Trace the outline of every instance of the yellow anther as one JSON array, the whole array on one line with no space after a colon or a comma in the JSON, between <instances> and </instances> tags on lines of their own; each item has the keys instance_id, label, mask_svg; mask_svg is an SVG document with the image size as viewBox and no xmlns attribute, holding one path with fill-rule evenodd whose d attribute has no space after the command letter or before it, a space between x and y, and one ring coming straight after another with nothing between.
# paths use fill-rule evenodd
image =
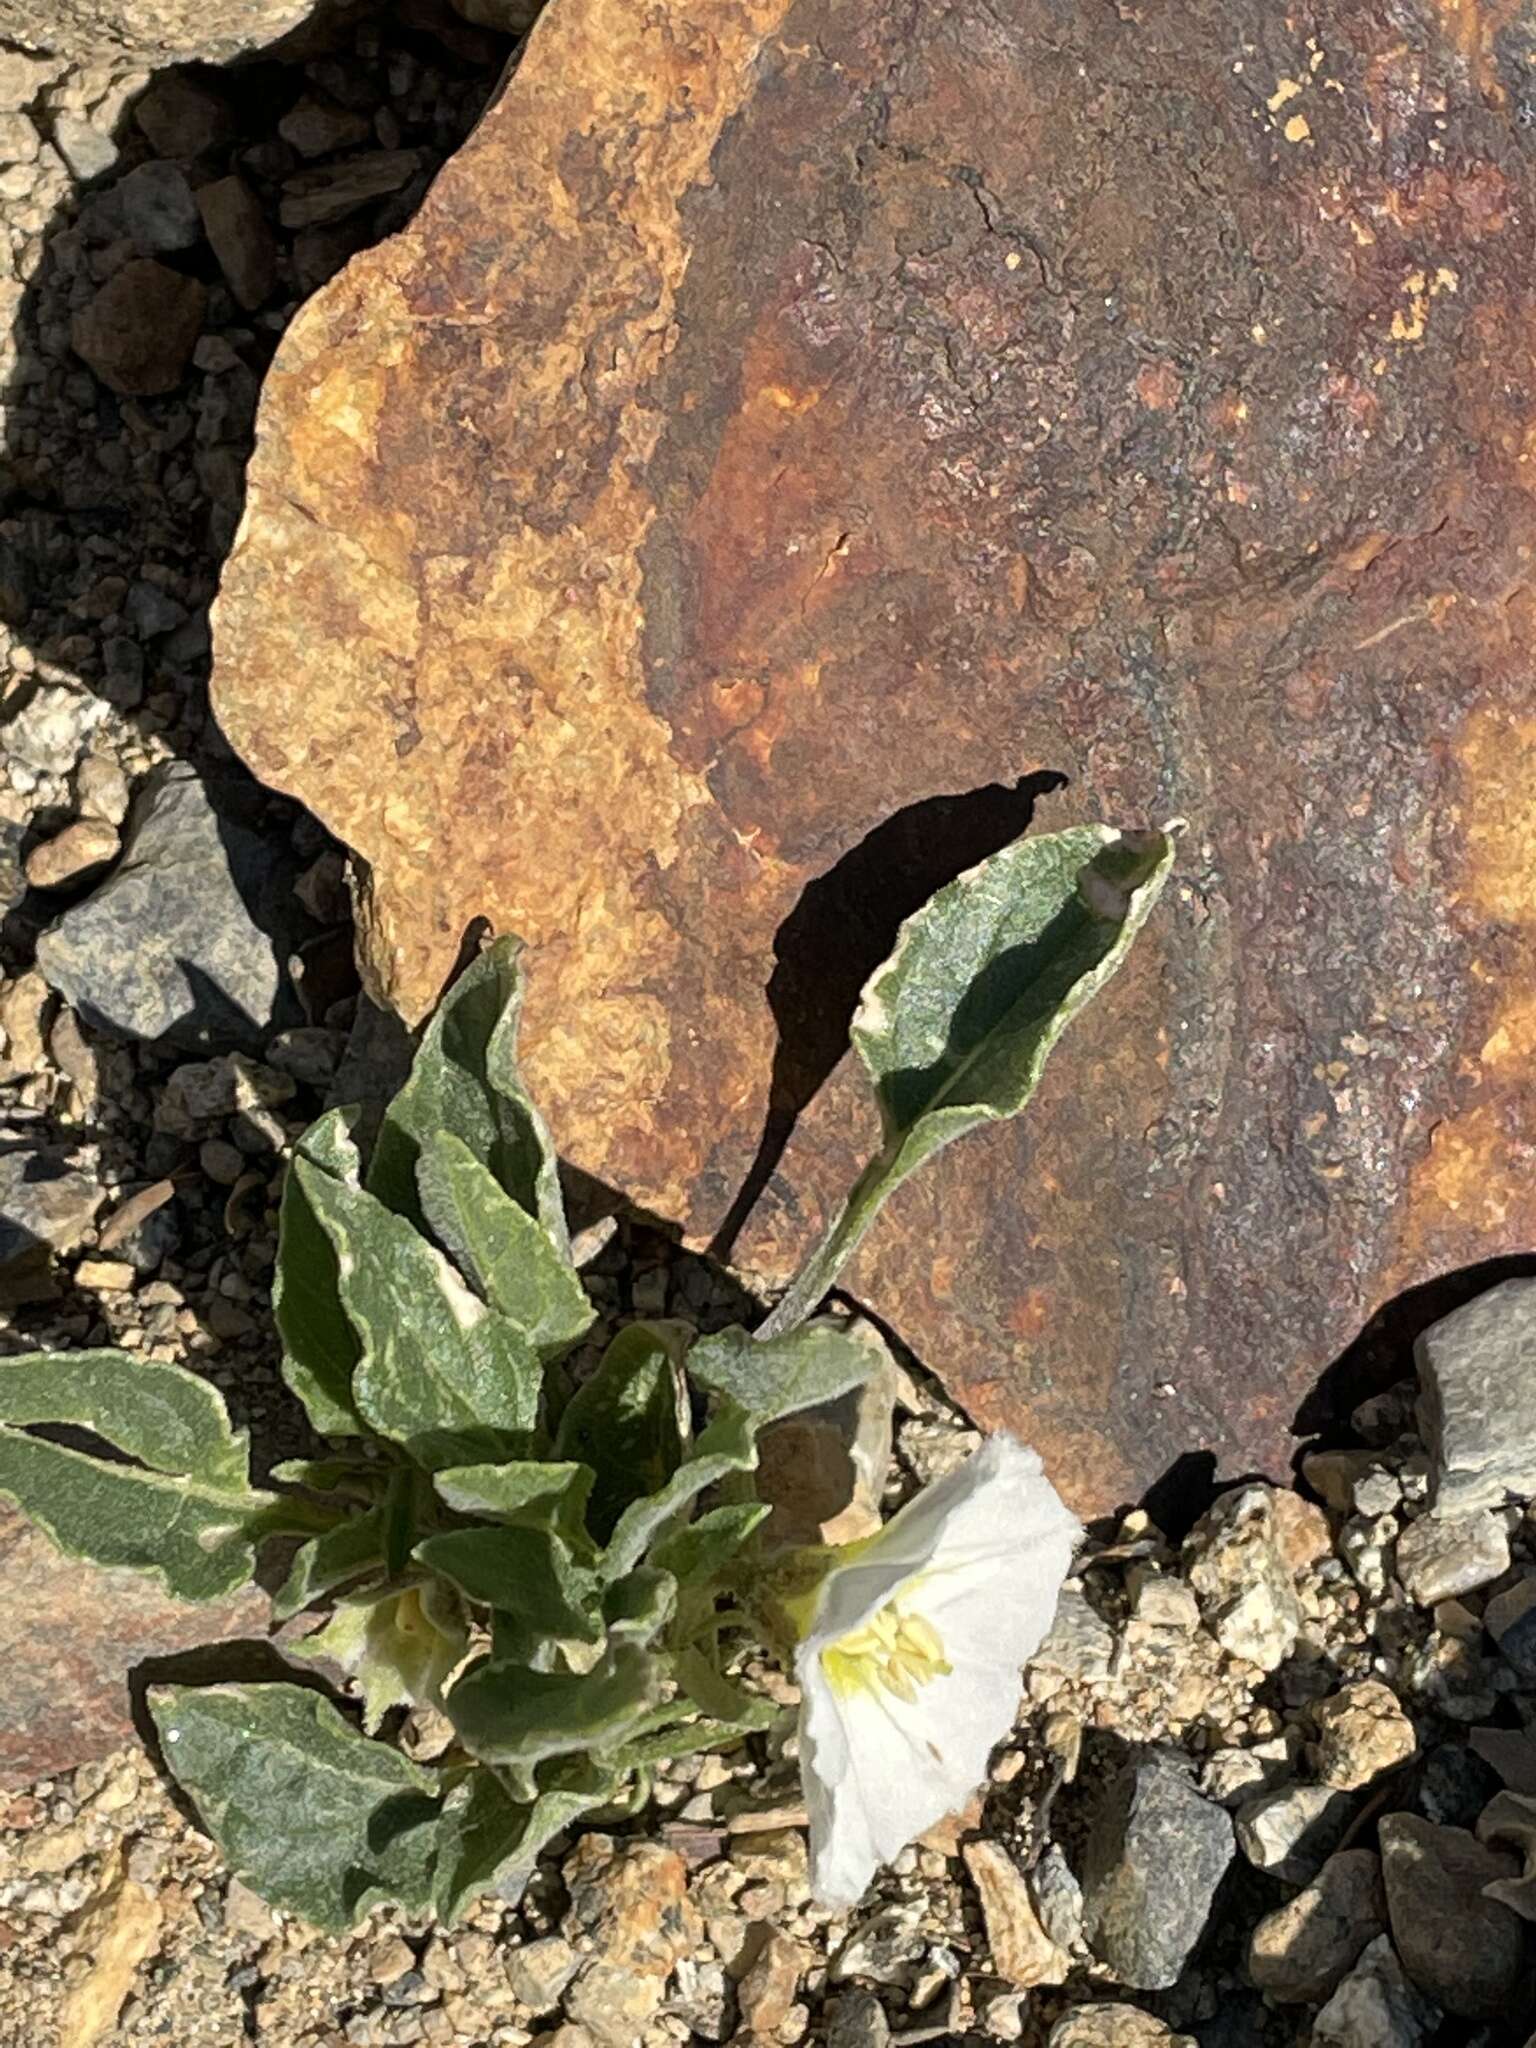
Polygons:
<instances>
[{"instance_id":1,"label":"yellow anther","mask_svg":"<svg viewBox=\"0 0 1536 2048\"><path fill-rule=\"evenodd\" d=\"M907 1605L914 1587L907 1585L867 1620L823 1651L823 1664L830 1682L841 1691L883 1689L909 1705L915 1702L919 1688L952 1673L940 1634L930 1620Z\"/></svg>"}]
</instances>

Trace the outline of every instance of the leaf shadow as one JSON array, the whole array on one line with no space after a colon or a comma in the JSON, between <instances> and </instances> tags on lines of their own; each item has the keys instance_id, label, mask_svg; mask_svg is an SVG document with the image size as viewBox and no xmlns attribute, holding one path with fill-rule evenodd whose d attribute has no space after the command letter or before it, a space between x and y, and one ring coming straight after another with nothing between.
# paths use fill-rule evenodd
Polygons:
<instances>
[{"instance_id":1,"label":"leaf shadow","mask_svg":"<svg viewBox=\"0 0 1536 2048\"><path fill-rule=\"evenodd\" d=\"M846 1052L850 1025L865 981L893 950L902 923L947 883L1021 836L1031 825L1038 799L1067 785L1062 772L1048 769L966 792L936 795L905 806L877 825L828 870L808 883L774 937L775 965L765 990L777 1033L764 1124L753 1161L709 1248L710 1257L728 1262L742 1229L774 1174L800 1116Z\"/></svg>"}]
</instances>

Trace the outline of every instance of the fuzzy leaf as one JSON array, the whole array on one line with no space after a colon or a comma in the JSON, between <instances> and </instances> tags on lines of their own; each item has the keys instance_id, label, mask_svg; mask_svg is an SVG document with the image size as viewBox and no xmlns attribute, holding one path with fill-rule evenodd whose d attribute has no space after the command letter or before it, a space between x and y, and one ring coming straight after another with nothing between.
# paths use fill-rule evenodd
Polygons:
<instances>
[{"instance_id":1,"label":"fuzzy leaf","mask_svg":"<svg viewBox=\"0 0 1536 2048\"><path fill-rule=\"evenodd\" d=\"M650 1554L651 1564L670 1573L684 1587L708 1582L729 1562L772 1511L770 1503L750 1502L722 1506L675 1530L656 1543Z\"/></svg>"},{"instance_id":2,"label":"fuzzy leaf","mask_svg":"<svg viewBox=\"0 0 1536 2048\"><path fill-rule=\"evenodd\" d=\"M544 1224L519 1204L453 1132L431 1132L423 1141L416 1174L422 1209L435 1236L490 1305L523 1333L542 1360L561 1356L582 1338L594 1322L594 1312L567 1253L553 1241Z\"/></svg>"},{"instance_id":3,"label":"fuzzy leaf","mask_svg":"<svg viewBox=\"0 0 1536 2048\"><path fill-rule=\"evenodd\" d=\"M249 1579L253 1569L252 1538L259 1516L277 1504L274 1496L249 1486L246 1436L233 1430L217 1390L181 1368L128 1353L101 1351L34 1355L0 1363L0 1493L32 1518L67 1555L156 1573L175 1597L206 1601L227 1595ZM92 1431L138 1464L114 1463L28 1433L22 1424L72 1424Z\"/></svg>"},{"instance_id":4,"label":"fuzzy leaf","mask_svg":"<svg viewBox=\"0 0 1536 2048\"><path fill-rule=\"evenodd\" d=\"M588 1466L572 1462L511 1461L499 1465L483 1464L446 1468L435 1473L432 1481L445 1503L459 1513L495 1520L519 1521L550 1528L563 1539L580 1562L593 1562L596 1554L586 1530L585 1511L595 1475Z\"/></svg>"},{"instance_id":5,"label":"fuzzy leaf","mask_svg":"<svg viewBox=\"0 0 1536 2048\"><path fill-rule=\"evenodd\" d=\"M462 972L426 1027L407 1082L385 1112L367 1179L368 1188L392 1210L418 1224L424 1222L417 1180L418 1161L428 1140L444 1130L457 1136L519 1206L540 1222L561 1259L569 1261L569 1244L553 1147L546 1127L521 1087L515 1047L523 994L519 941L509 937L497 940Z\"/></svg>"},{"instance_id":6,"label":"fuzzy leaf","mask_svg":"<svg viewBox=\"0 0 1536 2048\"><path fill-rule=\"evenodd\" d=\"M733 1473L756 1469L756 1421L728 1397L664 1486L634 1502L623 1511L609 1541L602 1569L608 1577L619 1577L633 1569L656 1537L674 1517L686 1511L698 1494Z\"/></svg>"},{"instance_id":7,"label":"fuzzy leaf","mask_svg":"<svg viewBox=\"0 0 1536 2048\"><path fill-rule=\"evenodd\" d=\"M548 1529L517 1525L462 1529L435 1535L417 1544L414 1555L423 1566L452 1580L471 1600L496 1609L525 1626L532 1634L592 1643L601 1639L602 1626L592 1604L596 1586L595 1576L575 1565L564 1545Z\"/></svg>"},{"instance_id":8,"label":"fuzzy leaf","mask_svg":"<svg viewBox=\"0 0 1536 2048\"><path fill-rule=\"evenodd\" d=\"M646 1564L608 1586L603 1598L603 1618L609 1632L648 1645L665 1628L675 1612L677 1603L677 1581L667 1572Z\"/></svg>"},{"instance_id":9,"label":"fuzzy leaf","mask_svg":"<svg viewBox=\"0 0 1536 2048\"><path fill-rule=\"evenodd\" d=\"M366 1461L342 1457L285 1460L271 1468L271 1477L283 1483L306 1488L314 1492L337 1495L373 1502L386 1490L396 1466L382 1459Z\"/></svg>"},{"instance_id":10,"label":"fuzzy leaf","mask_svg":"<svg viewBox=\"0 0 1536 2048\"><path fill-rule=\"evenodd\" d=\"M657 1662L635 1643L620 1638L609 1642L597 1663L585 1673L543 1672L487 1660L472 1668L447 1694L446 1710L467 1749L494 1764L534 1764L546 1758L612 1747L653 1703L661 1680Z\"/></svg>"},{"instance_id":11,"label":"fuzzy leaf","mask_svg":"<svg viewBox=\"0 0 1536 2048\"><path fill-rule=\"evenodd\" d=\"M705 1715L720 1725L748 1733L770 1726L782 1709L765 1697L744 1692L726 1679L698 1649L686 1649L675 1661L676 1676L687 1696Z\"/></svg>"},{"instance_id":12,"label":"fuzzy leaf","mask_svg":"<svg viewBox=\"0 0 1536 2048\"><path fill-rule=\"evenodd\" d=\"M385 1515L382 1507L374 1507L341 1522L338 1526L302 1544L294 1557L288 1576L273 1600L273 1615L279 1621L286 1620L326 1593L384 1565Z\"/></svg>"},{"instance_id":13,"label":"fuzzy leaf","mask_svg":"<svg viewBox=\"0 0 1536 2048\"><path fill-rule=\"evenodd\" d=\"M520 1334L473 1295L445 1257L407 1222L363 1190L332 1180L300 1157L294 1169L338 1257L340 1298L362 1341L362 1355L352 1375L353 1395L366 1422L428 1465L464 1462L499 1449L511 1453L537 1426L540 1366Z\"/></svg>"},{"instance_id":14,"label":"fuzzy leaf","mask_svg":"<svg viewBox=\"0 0 1536 2048\"><path fill-rule=\"evenodd\" d=\"M633 1323L615 1335L595 1373L574 1393L561 1418L555 1449L558 1457L586 1463L596 1475L587 1514L590 1531L600 1543L606 1540L629 1503L661 1486L678 1465L683 1445L679 1412L681 1389L679 1365L692 1332L680 1322Z\"/></svg>"},{"instance_id":15,"label":"fuzzy leaf","mask_svg":"<svg viewBox=\"0 0 1536 2048\"><path fill-rule=\"evenodd\" d=\"M1035 1090L1046 1058L1066 1027L1119 967L1167 881L1176 847L1165 831L1119 833L1103 824L1020 838L942 889L903 924L895 951L866 983L850 1034L879 1099L885 1140L795 1282L756 1334L763 1341L797 1328L817 1305L891 1193L936 1150L979 1125L1019 1114Z\"/></svg>"},{"instance_id":16,"label":"fuzzy leaf","mask_svg":"<svg viewBox=\"0 0 1536 2048\"><path fill-rule=\"evenodd\" d=\"M286 1684L226 1684L204 1688L171 1686L152 1689L149 1702L167 1764L188 1793L227 1864L261 1897L330 1932L354 1925L376 1900L397 1900L409 1911L421 1911L430 1901L439 1807L431 1777L389 1745L367 1740L321 1694Z\"/></svg>"},{"instance_id":17,"label":"fuzzy leaf","mask_svg":"<svg viewBox=\"0 0 1536 2048\"><path fill-rule=\"evenodd\" d=\"M341 1305L337 1253L292 1161L285 1178L279 1221L279 1242L273 1290L273 1313L284 1349L281 1370L287 1385L303 1404L317 1432L330 1436L358 1435L364 1430L351 1394L351 1375L361 1353L360 1342ZM302 1137L296 1153L336 1182L356 1184L360 1168L359 1155L351 1134L357 1111L339 1108L326 1114Z\"/></svg>"},{"instance_id":18,"label":"fuzzy leaf","mask_svg":"<svg viewBox=\"0 0 1536 2048\"><path fill-rule=\"evenodd\" d=\"M868 1380L877 1363L877 1354L832 1319L823 1317L771 1340L759 1341L738 1325L697 1341L687 1356L688 1375L705 1390L734 1399L759 1425L834 1400Z\"/></svg>"},{"instance_id":19,"label":"fuzzy leaf","mask_svg":"<svg viewBox=\"0 0 1536 2048\"><path fill-rule=\"evenodd\" d=\"M491 1769L476 1769L447 1797L441 1822L434 1904L439 1918L451 1924L474 1899L489 1892L508 1905L518 1902L545 1844L572 1821L611 1798L619 1782L617 1775L584 1761L547 1767L557 1778L550 1786L538 1785L531 1803L517 1802Z\"/></svg>"}]
</instances>

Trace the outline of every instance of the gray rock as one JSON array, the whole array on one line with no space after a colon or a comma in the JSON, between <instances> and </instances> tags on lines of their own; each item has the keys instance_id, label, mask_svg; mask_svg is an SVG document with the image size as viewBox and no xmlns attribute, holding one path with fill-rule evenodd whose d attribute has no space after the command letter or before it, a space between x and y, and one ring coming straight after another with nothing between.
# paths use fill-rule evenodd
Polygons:
<instances>
[{"instance_id":1,"label":"gray rock","mask_svg":"<svg viewBox=\"0 0 1536 2048\"><path fill-rule=\"evenodd\" d=\"M1171 1752L1154 1752L1129 1762L1112 1782L1085 1846L1082 1875L1084 1933L1092 1950L1125 1984L1138 1989L1160 1989L1175 1983L1206 1926L1214 1893L1234 1856L1233 1825L1225 1811L1200 1796L1185 1760Z\"/></svg>"},{"instance_id":2,"label":"gray rock","mask_svg":"<svg viewBox=\"0 0 1536 2048\"><path fill-rule=\"evenodd\" d=\"M1083 1926L1083 1891L1059 1844L1050 1843L1039 1859L1030 1877L1030 1888L1040 1923L1051 1940L1064 1949L1070 1950L1081 1939Z\"/></svg>"},{"instance_id":3,"label":"gray rock","mask_svg":"<svg viewBox=\"0 0 1536 2048\"><path fill-rule=\"evenodd\" d=\"M1280 2003L1316 2003L1326 1999L1352 1967L1367 1943L1385 1931L1386 1911L1378 1856L1368 1849L1350 1849L1331 1857L1312 1884L1259 1922L1250 1940L1249 1973L1255 1985Z\"/></svg>"},{"instance_id":4,"label":"gray rock","mask_svg":"<svg viewBox=\"0 0 1536 2048\"><path fill-rule=\"evenodd\" d=\"M1365 1949L1355 1966L1314 2020L1311 2039L1314 2048L1418 2048L1440 2017L1434 2006L1409 1982L1387 1936L1380 1935Z\"/></svg>"},{"instance_id":5,"label":"gray rock","mask_svg":"<svg viewBox=\"0 0 1536 2048\"><path fill-rule=\"evenodd\" d=\"M138 166L121 180L116 189L124 227L141 255L151 256L193 248L201 236L200 213L187 178L178 165L162 161L151 161Z\"/></svg>"},{"instance_id":6,"label":"gray rock","mask_svg":"<svg viewBox=\"0 0 1536 2048\"><path fill-rule=\"evenodd\" d=\"M310 14L315 0L7 0L1 15L4 41L94 66L125 55L151 67L191 61L223 63L249 50L276 41Z\"/></svg>"},{"instance_id":7,"label":"gray rock","mask_svg":"<svg viewBox=\"0 0 1536 2048\"><path fill-rule=\"evenodd\" d=\"M1126 2002L1107 2002L1076 2006L1060 2016L1049 2035L1048 2048L1195 2048L1193 2036L1174 2033L1164 2022Z\"/></svg>"},{"instance_id":8,"label":"gray rock","mask_svg":"<svg viewBox=\"0 0 1536 2048\"><path fill-rule=\"evenodd\" d=\"M1089 1683L1108 1679L1116 1647L1115 1633L1093 1608L1078 1584L1069 1581L1060 1592L1052 1627L1036 1653L1032 1664Z\"/></svg>"},{"instance_id":9,"label":"gray rock","mask_svg":"<svg viewBox=\"0 0 1536 2048\"><path fill-rule=\"evenodd\" d=\"M1536 1680L1536 1573L1525 1577L1488 1601L1482 1619L1507 1660L1526 1678Z\"/></svg>"},{"instance_id":10,"label":"gray rock","mask_svg":"<svg viewBox=\"0 0 1536 2048\"><path fill-rule=\"evenodd\" d=\"M1487 1846L1462 1829L1439 1826L1417 1815L1400 1812L1383 1817L1379 1831L1389 1922L1395 1947L1410 1980L1444 2010L1470 2019L1493 2019L1503 2013L1523 1983L1529 1964L1527 1931L1521 1918L1506 1905L1483 1895L1485 1886L1518 1875L1519 1859Z\"/></svg>"},{"instance_id":11,"label":"gray rock","mask_svg":"<svg viewBox=\"0 0 1536 2048\"><path fill-rule=\"evenodd\" d=\"M1432 1458L1433 1498L1450 1515L1500 1505L1510 1496L1526 1500L1536 1494L1536 1278L1515 1278L1499 1284L1435 1324L1418 1339L1414 1354L1420 1377L1419 1424Z\"/></svg>"},{"instance_id":12,"label":"gray rock","mask_svg":"<svg viewBox=\"0 0 1536 2048\"><path fill-rule=\"evenodd\" d=\"M1223 1648L1269 1672L1277 1668L1294 1646L1303 1616L1274 1507L1275 1489L1255 1483L1222 1496L1194 1528L1186 1546L1188 1582L1198 1597L1209 1628Z\"/></svg>"},{"instance_id":13,"label":"gray rock","mask_svg":"<svg viewBox=\"0 0 1536 2048\"><path fill-rule=\"evenodd\" d=\"M195 196L205 233L234 298L248 312L261 306L271 295L277 279L277 245L257 195L237 173L201 186Z\"/></svg>"},{"instance_id":14,"label":"gray rock","mask_svg":"<svg viewBox=\"0 0 1536 2048\"><path fill-rule=\"evenodd\" d=\"M1396 1546L1396 1572L1415 1604L1428 1607L1490 1583L1508 1569L1510 1556L1508 1532L1499 1516L1486 1509L1448 1517L1437 1511L1425 1514L1401 1533Z\"/></svg>"},{"instance_id":15,"label":"gray rock","mask_svg":"<svg viewBox=\"0 0 1536 2048\"><path fill-rule=\"evenodd\" d=\"M53 124L51 140L74 178L81 183L87 183L110 170L117 161L119 150L109 130L98 125L85 115L65 110L57 115Z\"/></svg>"},{"instance_id":16,"label":"gray rock","mask_svg":"<svg viewBox=\"0 0 1536 2048\"><path fill-rule=\"evenodd\" d=\"M84 1237L104 1196L94 1177L71 1167L61 1152L8 1141L0 1134L0 1267L0 1281L46 1260L48 1253L72 1250Z\"/></svg>"},{"instance_id":17,"label":"gray rock","mask_svg":"<svg viewBox=\"0 0 1536 2048\"><path fill-rule=\"evenodd\" d=\"M30 789L38 776L64 775L73 768L91 731L100 723L106 708L96 699L58 684L38 687L0 729L0 750L13 785ZM18 782L17 769L25 771L24 778Z\"/></svg>"},{"instance_id":18,"label":"gray rock","mask_svg":"<svg viewBox=\"0 0 1536 2048\"><path fill-rule=\"evenodd\" d=\"M152 771L129 818L122 861L106 881L41 935L37 947L37 967L86 1022L130 1038L201 1048L217 1043L256 1044L287 1021L288 994L281 965L288 949L281 936L292 909L290 873L258 834L217 814L202 782L188 765L174 761Z\"/></svg>"},{"instance_id":19,"label":"gray rock","mask_svg":"<svg viewBox=\"0 0 1536 2048\"><path fill-rule=\"evenodd\" d=\"M241 1055L233 1054L177 1067L155 1104L154 1128L172 1136L190 1139L203 1137L229 1117L252 1108L274 1108L292 1099L297 1089L292 1078Z\"/></svg>"},{"instance_id":20,"label":"gray rock","mask_svg":"<svg viewBox=\"0 0 1536 2048\"><path fill-rule=\"evenodd\" d=\"M557 1934L508 1949L506 1960L506 1972L509 1986L515 1996L534 2014L542 2015L553 2010L579 1967L580 1959L571 1944Z\"/></svg>"},{"instance_id":21,"label":"gray rock","mask_svg":"<svg viewBox=\"0 0 1536 2048\"><path fill-rule=\"evenodd\" d=\"M887 2048L891 2040L891 2030L882 2005L872 1993L862 1989L843 1991L835 2002L827 2034L827 2048Z\"/></svg>"},{"instance_id":22,"label":"gray rock","mask_svg":"<svg viewBox=\"0 0 1536 2048\"><path fill-rule=\"evenodd\" d=\"M1309 1884L1341 1841L1349 1825L1355 1804L1349 1793L1336 1788L1295 1783L1261 1795L1240 1808L1236 1817L1237 1842L1248 1860L1257 1867L1289 1883Z\"/></svg>"}]
</instances>

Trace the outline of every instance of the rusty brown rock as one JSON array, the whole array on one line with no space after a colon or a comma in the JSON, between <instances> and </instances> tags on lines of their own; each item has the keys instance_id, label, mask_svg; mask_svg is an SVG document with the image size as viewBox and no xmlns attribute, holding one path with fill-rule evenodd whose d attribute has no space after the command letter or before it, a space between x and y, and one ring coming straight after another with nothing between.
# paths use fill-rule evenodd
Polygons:
<instances>
[{"instance_id":1,"label":"rusty brown rock","mask_svg":"<svg viewBox=\"0 0 1536 2048\"><path fill-rule=\"evenodd\" d=\"M128 1675L139 1663L224 1639L265 1636L269 1619L269 1601L254 1587L208 1607L170 1600L148 1574L93 1566L65 1558L19 1513L0 1505L0 1667L7 1675L0 1697L0 1788L24 1785L106 1754L134 1736Z\"/></svg>"},{"instance_id":2,"label":"rusty brown rock","mask_svg":"<svg viewBox=\"0 0 1536 2048\"><path fill-rule=\"evenodd\" d=\"M222 724L263 779L303 797L370 865L366 946L373 987L419 1018L478 913L532 941L529 1074L573 1162L707 1240L760 1197L738 1251L759 1273L782 1277L874 1143L874 1119L839 1053L858 982L929 887L1018 831L1052 775L1072 777L1041 818L1191 819L1176 885L1125 973L1062 1049L1029 1118L964 1142L901 1192L848 1276L986 1422L1025 1430L1078 1508L1105 1507L1202 1442L1231 1470L1280 1464L1295 1401L1385 1299L1430 1275L1528 1243L1536 1227L1529 1061L1536 1044L1536 710L1528 647L1536 617L1536 166L1527 33L1513 4L1324 0L1302 25L1259 0L1062 10L1043 0L660 0L552 0L509 84L404 233L356 260L289 328L267 387L246 513L216 617L216 696Z\"/></svg>"}]
</instances>

